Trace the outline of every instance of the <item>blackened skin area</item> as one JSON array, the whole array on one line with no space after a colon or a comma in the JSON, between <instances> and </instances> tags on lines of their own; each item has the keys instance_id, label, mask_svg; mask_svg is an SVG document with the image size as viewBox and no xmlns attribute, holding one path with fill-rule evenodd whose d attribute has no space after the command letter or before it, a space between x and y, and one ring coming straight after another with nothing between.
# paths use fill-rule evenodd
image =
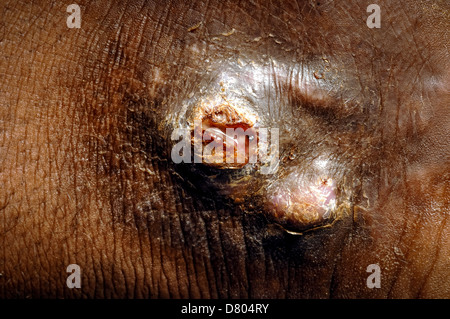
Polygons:
<instances>
[{"instance_id":1,"label":"blackened skin area","mask_svg":"<svg viewBox=\"0 0 450 319\"><path fill-rule=\"evenodd\" d=\"M449 1L380 1L381 28L367 27L369 1L78 1L81 11L81 29L66 27L68 1L5 1L0 2L0 273L0 297L141 298L450 298L449 148ZM174 163L170 153L177 140L170 139L175 128L191 128L196 118L207 119L218 135L231 125L279 129L279 163L271 174L261 174L262 164L250 163L236 167L195 163ZM69 289L66 283L70 263L81 268L81 288ZM367 287L368 267L377 263L381 272L380 288Z\"/></svg>"}]
</instances>

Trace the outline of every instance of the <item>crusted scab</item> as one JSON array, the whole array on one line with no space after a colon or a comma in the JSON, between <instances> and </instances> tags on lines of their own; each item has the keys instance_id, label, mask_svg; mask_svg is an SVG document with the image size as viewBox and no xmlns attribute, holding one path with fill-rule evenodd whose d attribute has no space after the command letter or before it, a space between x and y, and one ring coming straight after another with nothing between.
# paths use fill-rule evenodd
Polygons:
<instances>
[{"instance_id":1,"label":"crusted scab","mask_svg":"<svg viewBox=\"0 0 450 319\"><path fill-rule=\"evenodd\" d=\"M217 127L222 129L242 127L242 128L246 129L253 126L255 124L243 114L227 103L223 103L211 109L205 110L205 114L203 118L203 123L207 125Z\"/></svg>"},{"instance_id":2,"label":"crusted scab","mask_svg":"<svg viewBox=\"0 0 450 319\"><path fill-rule=\"evenodd\" d=\"M222 96L217 98L201 101L194 111L193 122L198 121L202 121L202 124L221 128L252 127L255 125L258 119L257 115L250 111L249 107L245 105L242 101L232 100L230 101Z\"/></svg>"},{"instance_id":3,"label":"crusted scab","mask_svg":"<svg viewBox=\"0 0 450 319\"><path fill-rule=\"evenodd\" d=\"M258 117L251 112L248 107L244 106L236 101L232 104L222 96L219 100L213 99L202 101L194 110L192 124L193 137L192 141L194 145L202 144L202 149L196 149L196 154L202 156L202 163L219 168L236 169L241 168L249 162L250 154L256 154L257 150L257 132L255 128ZM239 131L235 131L230 135L226 129L243 129ZM238 155L239 151L246 154ZM195 139L201 139L200 142Z\"/></svg>"}]
</instances>

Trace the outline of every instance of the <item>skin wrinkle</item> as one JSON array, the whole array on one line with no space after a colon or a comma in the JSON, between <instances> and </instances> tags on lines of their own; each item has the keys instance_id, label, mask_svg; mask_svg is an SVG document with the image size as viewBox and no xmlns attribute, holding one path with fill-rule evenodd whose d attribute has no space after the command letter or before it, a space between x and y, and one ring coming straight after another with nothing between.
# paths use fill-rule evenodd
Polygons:
<instances>
[{"instance_id":1,"label":"skin wrinkle","mask_svg":"<svg viewBox=\"0 0 450 319\"><path fill-rule=\"evenodd\" d=\"M226 227L223 227L226 220L223 220L223 216L219 216L222 217L219 221L219 235L221 251L223 252L224 256L224 265L225 267L223 275L224 284L225 287L224 287L226 294L223 298L231 298L236 297L229 293L232 289L230 281L232 277L233 279L232 266L232 261L227 259L229 250L227 248L227 244L229 243L227 240ZM229 274L229 276L226 275Z\"/></svg>"},{"instance_id":2,"label":"skin wrinkle","mask_svg":"<svg viewBox=\"0 0 450 319\"><path fill-rule=\"evenodd\" d=\"M440 251L439 243L442 245L443 238L442 240L443 230L447 221L448 214L445 213L445 209L444 204L442 208L444 213L440 222L436 221L437 222L433 224L439 225L437 234L436 235L436 239L431 241L438 243L431 248L435 251L434 255L431 259L430 264L428 267L428 271L426 271L421 285L419 285L417 296L419 297L424 296L426 299L427 295L422 295L424 286L429 279L432 271L435 267ZM432 214L435 219L437 215ZM433 206L432 210L437 210ZM436 189L436 186L432 187Z\"/></svg>"},{"instance_id":3,"label":"skin wrinkle","mask_svg":"<svg viewBox=\"0 0 450 319\"><path fill-rule=\"evenodd\" d=\"M210 256L209 251L200 256L196 255L194 250L192 249L188 252L193 256L191 266L196 276L190 276L188 282L189 280L189 289L188 293L187 298L194 296L200 296L200 298L210 298L212 285L209 287L202 287L203 283L199 280L200 276L199 275L202 271L197 268L201 267L204 268L203 272L208 273L207 266L207 261ZM207 236L205 221L199 218L201 225L201 231L200 233L194 230L197 235L203 237ZM207 249L209 250L209 246Z\"/></svg>"},{"instance_id":4,"label":"skin wrinkle","mask_svg":"<svg viewBox=\"0 0 450 319\"><path fill-rule=\"evenodd\" d=\"M420 282L426 280L427 276L427 273L429 273L429 270L428 270L424 270L423 275L416 276L416 280L417 284L414 286L419 286L418 291L415 295L411 296L414 298L418 298L420 294L421 288ZM406 258L408 258L411 253L412 255L416 252L411 249L410 249L406 251ZM414 238L419 237L420 233L419 230L418 230L413 234L415 234ZM424 228L425 227L420 224L419 223L417 227L416 225L416 229ZM428 269L430 268L429 267L433 265L433 263L432 261L430 266L429 263L428 261L427 266Z\"/></svg>"},{"instance_id":5,"label":"skin wrinkle","mask_svg":"<svg viewBox=\"0 0 450 319\"><path fill-rule=\"evenodd\" d=\"M182 219L183 213L183 208L181 204L177 203L177 214L178 212L177 224L180 230L181 236L181 246L188 242L186 237L187 235L183 227L183 223ZM185 286L181 297L184 298L188 298L190 294L191 286L190 279L188 276L184 276L187 278L183 278L183 275L179 273L180 266L178 263L177 268L177 275L185 280L185 285L183 282L182 286L186 285ZM188 254L183 251L181 254L183 258L184 263L180 263L184 265L189 264L189 259L187 258ZM178 187L177 191L181 199L186 196ZM185 273L190 273L186 266L184 268ZM189 199L189 205L191 205L190 198ZM176 184L176 181L173 183Z\"/></svg>"},{"instance_id":6,"label":"skin wrinkle","mask_svg":"<svg viewBox=\"0 0 450 319\"><path fill-rule=\"evenodd\" d=\"M109 205L113 206L117 205L116 202L120 204L116 207L121 207L121 209L117 209L117 212L111 207L111 214L115 216L118 213L124 213L123 221L127 219L126 217L131 213L129 208L127 208L126 201L126 194L131 194L133 187L129 188L124 186L127 184L122 184L122 186L118 186L115 182L120 181L126 182L125 181L130 178L126 176L131 176L134 178L139 175L134 173L140 173L134 169L130 169L131 175L126 175L127 165L135 165L133 164L128 164L120 162L119 165L119 169L116 171L111 170L111 175L112 173L119 174L120 178L115 177L108 179L112 186L104 189L106 194L111 194L111 200L109 204L104 204L106 209ZM176 236L178 231L173 231L170 226L167 228L163 228L159 231L163 236L160 238L169 238L169 242L161 241L160 244L161 244L160 249L161 254L158 259L158 254L152 256L152 262L167 265L171 265L170 261L171 255L169 246L172 245L177 246ZM83 190L79 189L79 190L75 192L75 195L79 194L77 201L77 207L82 208L83 206L86 208L83 208L85 214L93 215L88 223L83 223L86 230L93 229L97 228L98 233L103 232L101 227L95 227L96 223L95 218L96 211L100 210L100 204L91 204L81 205L85 199L83 195ZM118 223L119 219L115 223L113 222L107 226L110 221L109 221L108 217L105 217L105 227L113 227L114 232L113 233L114 238L110 239L113 243L111 244L117 244L117 247L112 251L116 254L116 249L120 250L125 246L124 242L120 243L121 238L125 238L125 233L120 234L115 232L119 232L123 230L123 227ZM293 287L295 287L296 284L288 279L292 273L296 274L295 273L297 269L295 264L300 263L300 259L294 262L294 258L287 258L288 264L293 266L289 267L287 272L284 273L284 282L280 284L278 291L273 293L278 293L281 295L289 293L282 287L292 283ZM111 281L113 274L109 273L110 270L106 268L104 270L102 267L102 275L98 276L101 281L103 277L103 283L98 286L99 291L99 295L101 294L100 289L104 291L109 289L111 293L115 289L117 294L123 293L128 295L127 291L123 292L120 291L119 287L110 287L105 284L107 281ZM113 88L101 87L96 87L96 83L100 83L109 81L105 75L112 69L105 70L101 69L97 69L96 72L100 75L99 78L96 74L92 74L93 79L97 78L99 82L92 82L91 85L92 85L90 89L99 91L106 90L114 90ZM155 289L161 289L158 295L161 296L166 296L167 291L169 292L178 291L176 286L171 288L170 286L164 287L164 279L161 279L161 283L155 280L154 288L149 292L154 296ZM224 282L229 284L228 291L231 296L234 293L242 294L241 288L235 285L238 283L239 279L226 278L226 274L224 274ZM97 238L93 250L97 249L101 250L101 246L103 245L107 246L109 236L105 234L104 239ZM233 260L234 256L240 256L233 253L228 246L223 250L223 245L222 248L222 254L226 260ZM239 236L234 237L228 234L228 228L221 228L220 231L220 235L225 235L230 237L230 241L242 242L242 239L239 239ZM116 119L108 120L109 124L105 127L107 131L111 130L113 134L113 131L118 122L115 121L120 121L119 117L114 118ZM84 148L83 142L81 139L77 142L79 143L76 147L77 153L77 157L83 156ZM102 149L103 145L99 145L99 149L92 149L91 146L87 146L88 151L87 153L89 159L92 154L97 153ZM148 237L149 242L152 243L156 240L154 236L158 236L158 234L148 234L144 231L140 231L140 234ZM76 171L79 174L85 172L87 175L87 170L84 169L86 164L74 164L76 167ZM208 286L207 281L203 278L202 280L200 277L202 273L201 271L196 272L195 277L198 282L202 282L204 286ZM90 123L97 117L92 115L88 118L86 113L82 113L85 117L80 120L80 124L84 121ZM105 257L102 256L102 265L108 265L108 260L112 260L115 258L107 256L111 256L110 253L106 253ZM87 200L88 202L95 201L101 202L103 189L97 193L99 193L98 200L88 196ZM103 57L103 62L101 60L97 61L91 61L92 65L103 63L106 63L111 58L108 56ZM98 56L96 52L101 48L97 47L86 51L89 55ZM116 201L114 197L116 195L111 192L113 191L124 192ZM77 186L87 185L83 183L83 175L77 180ZM176 213L179 210L172 210L171 207L165 207L170 205L165 204L163 207L170 212ZM110 156L111 161L107 163L107 166L112 168L116 165ZM106 103L112 103L112 96L108 95L107 94L106 99ZM109 150L113 154L121 152L122 148ZM118 73L118 79L126 78L126 73ZM124 62L125 64L121 65L119 63L119 68L125 68L127 64L126 63L136 63L129 60L129 62ZM125 36L119 38L118 41L122 41L126 42L130 40ZM291 295L294 297L300 295L293 288ZM177 51L173 51L169 55L182 56ZM170 46L174 45L173 38L171 42L166 42L165 46L166 45ZM201 216L199 217L201 227L207 227L205 222L201 223ZM118 57L123 58L117 50L116 54L113 59ZM98 180L98 178L102 178L99 173L96 177L95 174L93 180ZM147 166L153 170L159 165L157 164L151 166ZM169 200L176 200L177 197L173 195L174 196L169 196ZM308 284L314 281L308 281L308 276L305 276L305 282ZM106 182L101 182L99 188L105 187ZM188 213L192 214L198 214L198 210L194 210ZM162 218L155 221L156 225L157 224L165 219ZM122 143L121 139L116 141L111 141L111 143ZM271 252L270 252L272 248L267 248L266 246L266 250L270 256ZM33 201L29 199L29 203L26 205L33 206ZM276 262L277 265L282 265L282 261L281 259ZM158 174L155 179L161 176L163 176L166 181L168 179L163 175ZM310 290L309 294L312 294L312 285L309 284ZM126 28L122 28L121 36L123 32L127 32ZM135 77L134 69L131 73L131 77ZM145 188L147 191L153 189L149 186ZM242 222L237 219L237 227ZM98 258L93 256L91 260L99 260ZM80 127L79 132L83 132L84 128ZM45 291L45 287L41 287L41 292ZM299 274L306 274L306 273L299 270ZM213 52L208 49L207 55ZM169 274L171 271L170 266L167 270ZM283 273L283 270L277 270L278 273ZM165 187L171 187L174 185L167 185L166 183ZM247 271L240 269L243 273L247 273ZM186 253L187 256L194 254L192 253ZM210 8L214 8L214 4L211 4ZM88 190L90 186L86 186L85 190ZM224 216L228 216L226 212L223 212ZM172 216L165 213L162 213L166 216ZM197 264L194 264L199 267L205 267ZM304 292L303 295L307 296L308 293ZM80 218L85 218L82 213ZM93 287L98 287L95 282ZM109 112L115 112L112 108ZM133 204L139 201L137 201L131 201ZM223 244L223 238L219 241ZM177 59L180 64L181 58ZM241 254L245 255L249 253L246 252ZM33 134L30 130L29 136ZM166 169L166 167L161 167L160 169ZM215 245L212 250L217 249ZM87 257L89 254L85 249ZM173 296L177 294L176 292L174 294L168 296ZM89 101L83 104L88 105ZM267 43L267 48L271 47ZM80 61L82 61L83 57L80 57ZM95 129L95 125L92 125L93 129ZM73 138L77 138L77 133ZM94 271L98 270L98 268L94 268ZM128 269L128 271L133 271L133 269ZM42 285L46 284L43 281L41 284ZM160 35L162 35L163 33L162 29ZM149 47L147 44L143 47ZM87 75L82 75L81 78L86 76ZM95 101L96 97L91 99ZM68 121L68 123L73 123L72 121ZM336 293L336 296L339 296L339 293ZM85 210L90 207L89 211ZM153 274L151 277L156 278ZM90 87L86 86L86 90ZM138 162L137 158L134 162ZM44 232L41 236L45 236ZM131 258L129 254L127 258ZM169 261L169 263L165 263L165 261ZM342 296L346 292L342 292ZM112 65L107 68L112 68ZM157 209L152 212L157 212ZM97 131L97 135L103 135L99 134ZM155 188L160 186L156 185ZM122 24L126 24L123 21ZM153 57L149 57L150 60ZM159 170L159 167L155 169ZM119 189L115 189L116 186ZM170 217L168 220L172 220ZM143 236L139 236L140 239ZM351 256L350 252L348 256ZM275 271L271 272L275 274ZM247 281L251 280L247 278ZM174 282L177 282L176 278ZM168 280L167 282L168 286L169 284ZM83 112L88 112L87 110ZM80 243L82 245L86 245L81 243ZM154 161L157 163L157 160ZM190 220L190 217L187 218ZM234 21L238 21L237 19ZM129 267L123 266L127 268ZM62 276L64 277L64 273ZM100 121L97 122L101 123Z\"/></svg>"},{"instance_id":7,"label":"skin wrinkle","mask_svg":"<svg viewBox=\"0 0 450 319\"><path fill-rule=\"evenodd\" d=\"M433 260L430 267L428 272L427 272L425 277L421 285L418 293L417 298L424 298L423 293L426 284L429 280L432 273L433 269L435 269L436 263L437 262L440 251L439 246L442 245L442 238L443 232L442 232L445 227L447 220L448 215L445 215L441 224L439 228L438 234L438 238L435 250L437 251L434 255Z\"/></svg>"},{"instance_id":8,"label":"skin wrinkle","mask_svg":"<svg viewBox=\"0 0 450 319\"><path fill-rule=\"evenodd\" d=\"M265 267L262 266L266 263L264 251L261 246L261 237L262 235L257 232L256 227L251 224L259 224L261 221L254 216L243 215L244 222L244 226L245 242L247 254L246 255L248 259L248 264L246 270L247 274L248 296L249 298L253 298L255 296L255 292L262 290L263 287L259 281L251 281L250 278L252 273L258 273L263 278L266 276L265 271Z\"/></svg>"},{"instance_id":9,"label":"skin wrinkle","mask_svg":"<svg viewBox=\"0 0 450 319\"><path fill-rule=\"evenodd\" d=\"M38 225L39 225L39 224L38 223Z\"/></svg>"},{"instance_id":10,"label":"skin wrinkle","mask_svg":"<svg viewBox=\"0 0 450 319\"><path fill-rule=\"evenodd\" d=\"M108 290L106 283L105 269L102 267L96 271L95 272L95 276L93 278L93 287L95 287L94 296L100 297L104 297ZM92 256L92 264L95 264L95 262L99 257L103 260L103 255L96 247L96 245L91 246L89 243L87 247L94 247L91 255L89 251L85 251L85 256ZM95 54L92 48L98 47L98 43L89 41L91 42L87 47L87 51L90 53ZM107 237L106 232L102 238L103 242L106 244L108 240L108 235ZM80 199L76 196L77 203L77 207L80 207ZM74 151L78 152L79 147L77 145ZM94 41L99 38L93 36L92 39ZM83 118L84 117L80 118L80 123L84 122ZM83 134L78 133L74 136L82 136ZM86 117L86 113L83 112L82 114ZM97 287L102 287L102 289L98 290ZM72 84L72 87L76 87L76 85ZM113 235L114 233L114 223L113 225ZM74 163L75 168L76 167L77 163ZM97 34L94 31L93 34ZM109 12L107 8L107 12ZM78 258L76 261L78 262ZM90 123L90 121L87 122Z\"/></svg>"},{"instance_id":11,"label":"skin wrinkle","mask_svg":"<svg viewBox=\"0 0 450 319\"><path fill-rule=\"evenodd\" d=\"M48 154L48 158L50 159L54 158L54 161L50 160L49 166L49 170L48 175L52 177L52 168L53 164L57 161L58 156L57 155L57 149L52 157L51 151L52 141L50 130L50 119L51 115L50 114L49 109L46 109L47 113L45 115L46 123L45 127L46 131L46 137L48 141L47 148ZM50 237L48 240L50 243L54 238L54 227L58 219L54 218L53 224L51 228ZM50 179L49 177L48 189L47 191L50 196L50 201L53 202L57 200L52 196ZM49 270L51 262L48 257L48 249L41 254L46 257L47 269ZM51 75L54 68L54 61L51 61L49 65L49 72ZM48 270L48 281L52 283L52 279ZM53 221L46 219L44 221L51 225ZM46 86L49 87L50 85L50 78L49 78ZM55 216L59 207L54 208ZM44 211L45 209L45 204L47 200L44 196ZM59 140L56 144L56 149L60 145ZM62 184L62 182L59 178L58 184ZM52 287L53 292L55 289L55 287ZM40 285L41 288L44 285ZM38 133L39 136L39 130Z\"/></svg>"},{"instance_id":12,"label":"skin wrinkle","mask_svg":"<svg viewBox=\"0 0 450 319\"><path fill-rule=\"evenodd\" d=\"M205 266L205 260L203 260L207 258L207 254L199 256L193 252L192 252L194 255L193 260L193 264L195 275L195 286L196 286L195 290L193 290L192 296L198 296L201 298L208 298L206 297L203 291L208 287L202 287L202 282L198 279L201 278L201 274L203 273L203 269Z\"/></svg>"},{"instance_id":13,"label":"skin wrinkle","mask_svg":"<svg viewBox=\"0 0 450 319\"><path fill-rule=\"evenodd\" d=\"M223 246L216 244L218 233L220 237L220 224L218 220L218 215L212 215L213 219L210 224L210 230L209 235L207 239L208 244L210 248L209 249L212 255L211 262L213 270L221 267L218 263L219 258L224 257ZM213 272L215 283L216 290L215 293L214 298L223 298L222 279L222 274L217 272ZM211 248L214 247L215 249Z\"/></svg>"},{"instance_id":14,"label":"skin wrinkle","mask_svg":"<svg viewBox=\"0 0 450 319\"><path fill-rule=\"evenodd\" d=\"M177 247L181 249L183 246L185 242L184 236L181 225L180 220L181 208L180 210L178 205L176 205L176 215L172 216L173 222L171 222L171 226L173 224L177 234L181 234L179 236L180 239L178 243L177 242ZM174 266L177 269L176 274L176 280L179 284L179 297L182 298L186 298L186 293L183 289L181 282L181 278L184 276L180 274L178 270L179 266L178 265L178 261L182 256L184 261L185 260L185 256L184 256L183 252L177 252L177 259ZM172 175L171 182L171 184L175 189L176 185L173 180L173 176Z\"/></svg>"},{"instance_id":15,"label":"skin wrinkle","mask_svg":"<svg viewBox=\"0 0 450 319\"><path fill-rule=\"evenodd\" d=\"M249 262L247 259L244 268L245 266L246 280L247 290L247 294L246 298L250 298L250 297L252 294L252 284L250 280L249 279L250 267ZM247 236L244 235L244 242L246 254L245 253L246 256L250 256L249 244L248 241ZM243 234L245 234L245 229L242 229ZM248 259L249 259L249 257L245 258ZM243 224L242 227L244 227Z\"/></svg>"},{"instance_id":16,"label":"skin wrinkle","mask_svg":"<svg viewBox=\"0 0 450 319\"><path fill-rule=\"evenodd\" d=\"M432 222L426 215L418 213L423 210L418 207L410 210L412 211L416 210L417 217L417 221L413 225L413 231L404 231L404 234L411 234L412 238L416 239L415 242L419 242L418 237L423 236L419 229L424 228ZM413 255L417 252L414 246L406 249L406 256L407 260L410 255ZM404 269L399 269L398 272L404 272ZM429 267L433 267L434 262L432 262ZM410 202L414 203L414 199L410 199ZM433 225L437 225L440 223L433 223ZM430 242L435 242L435 240L430 240ZM426 207L424 204L420 203L421 205ZM417 297L418 294L411 297ZM412 257L408 259L414 260ZM426 274L425 277L426 279Z\"/></svg>"},{"instance_id":17,"label":"skin wrinkle","mask_svg":"<svg viewBox=\"0 0 450 319\"><path fill-rule=\"evenodd\" d=\"M209 297L205 295L204 296L203 291L207 289L207 287L202 287L202 283L198 280L201 277L197 275L198 273L198 268L195 266L199 265L198 266L202 265L202 269L204 267L206 268L206 261L209 257L209 253L205 253L200 257L195 256L194 258L193 265L197 276L195 276L196 291L193 292L193 296L198 295L202 298L207 298ZM206 225L205 221L201 218L199 218L199 220L201 227L201 232L199 235L206 235ZM200 259L201 257L201 263L197 262L197 258ZM200 237L205 238L205 236ZM202 246L204 245L203 243ZM206 269L205 270L206 273Z\"/></svg>"}]
</instances>

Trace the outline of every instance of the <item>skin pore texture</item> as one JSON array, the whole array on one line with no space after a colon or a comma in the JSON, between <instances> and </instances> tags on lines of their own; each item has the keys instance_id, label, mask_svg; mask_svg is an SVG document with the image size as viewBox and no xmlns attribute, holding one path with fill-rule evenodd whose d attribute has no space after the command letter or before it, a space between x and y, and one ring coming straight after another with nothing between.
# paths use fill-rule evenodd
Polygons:
<instances>
[{"instance_id":1,"label":"skin pore texture","mask_svg":"<svg viewBox=\"0 0 450 319\"><path fill-rule=\"evenodd\" d=\"M69 29L66 24L68 1L0 1L0 298L31 297L112 298L450 298L449 146L449 1L376 1L381 9L381 28L369 29L366 24L368 1L79 1L82 20L80 29ZM239 124L279 129L279 164L272 174L261 174L259 164L229 167L199 163L173 163L171 156L173 129L190 128L197 117L218 131L238 122L238 111L244 115ZM66 284L68 264L78 264L81 269L81 289L69 289ZM369 264L380 265L382 286L370 290L366 284Z\"/></svg>"}]
</instances>

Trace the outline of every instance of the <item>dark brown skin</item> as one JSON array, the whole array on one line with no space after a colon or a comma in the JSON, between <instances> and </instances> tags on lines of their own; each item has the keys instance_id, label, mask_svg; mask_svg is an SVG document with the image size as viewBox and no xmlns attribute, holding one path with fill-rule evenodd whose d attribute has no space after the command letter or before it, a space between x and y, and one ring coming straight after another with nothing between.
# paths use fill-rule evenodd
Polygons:
<instances>
[{"instance_id":1,"label":"dark brown skin","mask_svg":"<svg viewBox=\"0 0 450 319\"><path fill-rule=\"evenodd\" d=\"M382 11L382 28L368 29L366 8L373 1L284 1L277 3L197 2L81 1L82 29L68 29L66 23L68 1L51 5L49 1L3 1L0 5L0 244L0 297L139 298L450 298L449 144L449 1L376 1ZM305 96L286 86L266 95L279 115L266 118L268 126L278 125L290 135L280 143L281 160L293 149L301 155L283 162L278 173L265 179L250 175L253 181L233 189L228 180L204 177L207 173L176 165L170 159L170 133L174 125L166 121L167 114L176 114L186 99L199 94L199 86L211 84L229 57L237 55L245 62L271 58L291 69L304 68L329 89L329 97ZM333 153L333 168L340 191L338 197L348 204L332 225L298 235L285 231L290 227L269 211L266 197L257 192L259 185L282 180L283 172L306 170L314 154ZM74 263L82 267L82 288L68 289L66 267ZM366 285L368 264L380 264L381 288L369 289ZM196 72L212 66L211 74Z\"/></svg>"}]
</instances>

